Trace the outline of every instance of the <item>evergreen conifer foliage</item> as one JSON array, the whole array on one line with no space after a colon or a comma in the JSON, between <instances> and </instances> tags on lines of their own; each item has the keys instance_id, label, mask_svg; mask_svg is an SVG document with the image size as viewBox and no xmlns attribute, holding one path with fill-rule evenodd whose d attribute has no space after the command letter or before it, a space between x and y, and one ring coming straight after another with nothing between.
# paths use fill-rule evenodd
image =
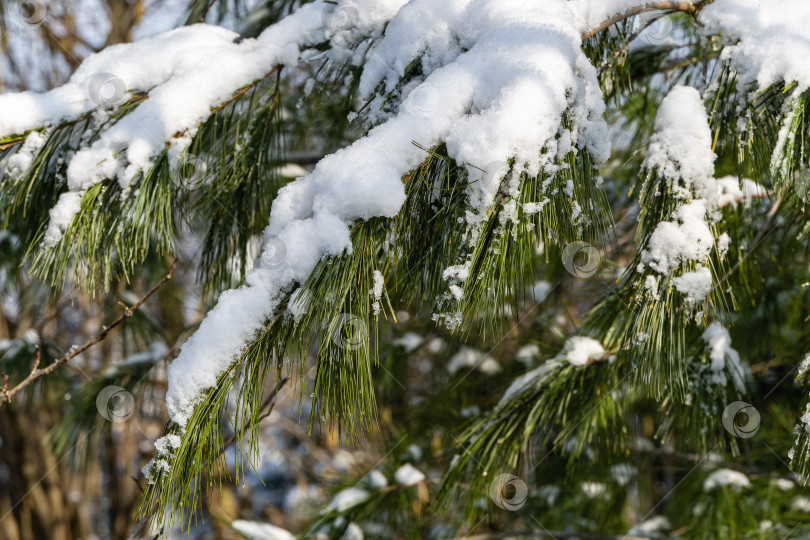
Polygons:
<instances>
[{"instance_id":1,"label":"evergreen conifer foliage","mask_svg":"<svg viewBox=\"0 0 810 540\"><path fill-rule=\"evenodd\" d=\"M396 321L397 310L416 305L429 309L435 323L463 337L474 333L500 339L536 278L539 245L548 265L561 264L579 280L597 272L594 262L612 253L627 255L623 271L551 357L514 381L497 404L467 424L438 490L441 501L460 499L473 517L493 478L486 471L518 471L539 447L574 470L588 452L610 464L633 448L633 412L651 402L663 419L655 434L686 452L741 452L724 419L729 404L749 400L753 377L726 328L753 305L746 281L757 269L755 251L780 219L796 228L780 238L785 252L805 250L809 161L810 5L800 0L645 1L641 0L318 0L310 2L270 2L244 36L201 21L242 9L239 2L191 2L187 26L128 45L114 46L88 58L65 85L47 93L0 94L0 209L5 229L19 238L33 273L53 287L80 285L97 292L154 258L176 253L179 238L188 231L201 237L200 283L220 297L169 368L166 406L171 417L155 459L143 470L149 480L138 512L164 526L193 517L212 472L223 465L223 423L238 425L237 445L252 456L267 377L303 376L308 351L317 357L312 426L321 421L357 444L374 432L378 419L374 369L384 343L379 321ZM347 120L321 133L337 151L320 159L310 174L290 182L283 175L290 143L310 135L326 109ZM800 414L790 466L803 478L810 474L810 403ZM711 482L705 493L730 480L728 474ZM712 497L698 511L726 503Z\"/></svg>"}]
</instances>

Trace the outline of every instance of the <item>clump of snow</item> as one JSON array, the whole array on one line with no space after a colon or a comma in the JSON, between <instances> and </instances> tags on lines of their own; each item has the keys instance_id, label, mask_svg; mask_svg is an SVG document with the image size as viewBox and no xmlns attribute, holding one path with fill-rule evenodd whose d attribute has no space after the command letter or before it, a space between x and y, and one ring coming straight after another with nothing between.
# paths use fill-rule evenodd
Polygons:
<instances>
[{"instance_id":1,"label":"clump of snow","mask_svg":"<svg viewBox=\"0 0 810 540\"><path fill-rule=\"evenodd\" d=\"M335 495L326 508L326 512L337 511L335 512L342 513L368 500L370 496L369 492L363 489L355 487L351 487L342 490Z\"/></svg>"},{"instance_id":2,"label":"clump of snow","mask_svg":"<svg viewBox=\"0 0 810 540\"><path fill-rule=\"evenodd\" d=\"M562 352L561 357L568 361L571 365L578 366L584 366L589 362L605 356L606 352L600 342L590 337L578 336L568 338Z\"/></svg>"},{"instance_id":3,"label":"clump of snow","mask_svg":"<svg viewBox=\"0 0 810 540\"><path fill-rule=\"evenodd\" d=\"M793 480L786 478L778 478L773 481L773 484L781 491L789 491L795 488L797 486Z\"/></svg>"},{"instance_id":4,"label":"clump of snow","mask_svg":"<svg viewBox=\"0 0 810 540\"><path fill-rule=\"evenodd\" d=\"M179 448L181 443L181 438L176 435L170 434L160 438L155 441L154 445L159 455L166 455L170 454L172 450Z\"/></svg>"},{"instance_id":5,"label":"clump of snow","mask_svg":"<svg viewBox=\"0 0 810 540\"><path fill-rule=\"evenodd\" d=\"M541 352L539 346L533 343L522 346L515 355L514 359L530 365L535 358L539 356Z\"/></svg>"},{"instance_id":6,"label":"clump of snow","mask_svg":"<svg viewBox=\"0 0 810 540\"><path fill-rule=\"evenodd\" d=\"M417 484L425 480L425 475L410 464L404 464L396 471L394 476L397 483L405 486L409 486Z\"/></svg>"},{"instance_id":7,"label":"clump of snow","mask_svg":"<svg viewBox=\"0 0 810 540\"><path fill-rule=\"evenodd\" d=\"M602 496L606 491L607 487L604 483L594 482L584 482L581 484L581 488L584 494L589 498L594 499Z\"/></svg>"},{"instance_id":8,"label":"clump of snow","mask_svg":"<svg viewBox=\"0 0 810 540\"><path fill-rule=\"evenodd\" d=\"M153 473L163 471L168 472L170 468L169 461L174 450L180 447L181 443L181 438L173 433L159 438L155 441L154 445L157 451L156 457L151 460L141 469L144 476L150 483L154 482Z\"/></svg>"},{"instance_id":9,"label":"clump of snow","mask_svg":"<svg viewBox=\"0 0 810 540\"><path fill-rule=\"evenodd\" d=\"M388 486L388 482L384 474L379 471L375 469L369 473L369 484L372 488L380 490Z\"/></svg>"},{"instance_id":10,"label":"clump of snow","mask_svg":"<svg viewBox=\"0 0 810 540\"><path fill-rule=\"evenodd\" d=\"M665 97L656 117L655 129L644 164L645 168L655 171L669 182L672 195L681 202L672 214L672 220L659 222L650 236L642 253L638 270L643 271L647 266L661 275L671 275L677 268L690 267L695 269L685 271L673 278L672 283L676 290L684 295L686 307L692 308L706 299L713 287L713 278L707 264L710 255L715 246L720 257L726 256L731 239L725 232L716 239L709 224L719 219L718 207L727 195L722 189L728 189L728 181L719 184L714 177L714 162L716 157L712 150L712 138L705 107L698 91L692 88L677 86ZM660 300L660 277L648 275L644 284L649 297Z\"/></svg>"},{"instance_id":11,"label":"clump of snow","mask_svg":"<svg viewBox=\"0 0 810 540\"><path fill-rule=\"evenodd\" d=\"M414 332L408 332L401 337L393 341L393 345L402 347L406 353L410 353L420 347L424 342L424 337L421 335Z\"/></svg>"},{"instance_id":12,"label":"clump of snow","mask_svg":"<svg viewBox=\"0 0 810 540\"><path fill-rule=\"evenodd\" d=\"M803 496L797 496L792 499L791 504L791 508L796 511L804 513L810 513L810 498Z\"/></svg>"},{"instance_id":13,"label":"clump of snow","mask_svg":"<svg viewBox=\"0 0 810 540\"><path fill-rule=\"evenodd\" d=\"M374 299L372 306L373 311L375 315L379 315L381 306L380 303L383 292L384 284L384 279L382 274L379 270L375 270L373 274L373 287L370 292Z\"/></svg>"},{"instance_id":14,"label":"clump of snow","mask_svg":"<svg viewBox=\"0 0 810 540\"><path fill-rule=\"evenodd\" d=\"M647 292L652 298L656 300L660 299L660 295L659 288L660 276L648 275L645 279L644 287Z\"/></svg>"},{"instance_id":15,"label":"clump of snow","mask_svg":"<svg viewBox=\"0 0 810 540\"><path fill-rule=\"evenodd\" d=\"M718 207L732 206L735 209L740 201L747 205L754 199L767 196L769 192L765 187L750 179L746 178L742 179L742 187L739 178L732 176L727 176L716 180L718 188Z\"/></svg>"},{"instance_id":16,"label":"clump of snow","mask_svg":"<svg viewBox=\"0 0 810 540\"><path fill-rule=\"evenodd\" d=\"M702 337L709 350L710 368L712 372L711 381L724 387L727 383L727 376L730 375L732 382L738 391L744 391L747 369L740 359L739 353L731 347L731 338L727 329L720 323L714 322L703 332Z\"/></svg>"},{"instance_id":17,"label":"clump of snow","mask_svg":"<svg viewBox=\"0 0 810 540\"><path fill-rule=\"evenodd\" d=\"M712 150L712 138L707 116L703 102L697 90L691 87L677 86L671 90L662 103L658 111L655 122L655 132L651 139L644 164L645 168L656 171L671 182L675 197L689 200L694 194L713 204L717 197L717 191L714 179L714 162L716 157Z\"/></svg>"},{"instance_id":18,"label":"clump of snow","mask_svg":"<svg viewBox=\"0 0 810 540\"><path fill-rule=\"evenodd\" d=\"M678 291L686 296L686 304L689 306L702 302L707 297L711 290L713 282L711 272L707 267L702 266L695 271L685 273L680 276L673 279L673 284Z\"/></svg>"},{"instance_id":19,"label":"clump of snow","mask_svg":"<svg viewBox=\"0 0 810 540\"><path fill-rule=\"evenodd\" d=\"M497 373L501 370L501 365L493 358L484 352L463 345L458 352L450 359L446 369L452 375L463 369L476 369L485 374L491 375Z\"/></svg>"},{"instance_id":20,"label":"clump of snow","mask_svg":"<svg viewBox=\"0 0 810 540\"><path fill-rule=\"evenodd\" d=\"M620 463L622 464L617 464L610 467L610 472L612 476L620 486L624 486L628 485L634 476L638 473L638 469L630 463Z\"/></svg>"},{"instance_id":21,"label":"clump of snow","mask_svg":"<svg viewBox=\"0 0 810 540\"><path fill-rule=\"evenodd\" d=\"M695 200L677 208L673 214L674 221L663 221L658 224L641 256L641 261L662 274L668 274L682 264L692 262L705 262L708 258L714 245L714 237L706 221L706 202L702 200Z\"/></svg>"},{"instance_id":22,"label":"clump of snow","mask_svg":"<svg viewBox=\"0 0 810 540\"><path fill-rule=\"evenodd\" d=\"M285 530L270 524L244 520L235 520L230 524L234 529L251 540L293 540L297 537Z\"/></svg>"},{"instance_id":23,"label":"clump of snow","mask_svg":"<svg viewBox=\"0 0 810 540\"><path fill-rule=\"evenodd\" d=\"M664 516L656 516L651 518L633 526L628 532L627 535L645 538L662 538L666 536L665 534L671 527L669 520Z\"/></svg>"},{"instance_id":24,"label":"clump of snow","mask_svg":"<svg viewBox=\"0 0 810 540\"><path fill-rule=\"evenodd\" d=\"M512 382L503 395L498 404L499 407L511 400L516 395L533 384L538 384L557 368L562 364L556 360L551 360L528 372L517 378Z\"/></svg>"},{"instance_id":25,"label":"clump of snow","mask_svg":"<svg viewBox=\"0 0 810 540\"><path fill-rule=\"evenodd\" d=\"M547 281L543 280L539 280L532 286L532 293L534 298L537 303L542 303L554 287Z\"/></svg>"},{"instance_id":26,"label":"clump of snow","mask_svg":"<svg viewBox=\"0 0 810 540\"><path fill-rule=\"evenodd\" d=\"M17 177L23 174L31 167L36 156L45 144L47 140L47 135L38 131L32 131L26 138L20 149L0 162L0 175L7 175L13 177Z\"/></svg>"},{"instance_id":27,"label":"clump of snow","mask_svg":"<svg viewBox=\"0 0 810 540\"><path fill-rule=\"evenodd\" d=\"M781 0L777 3L765 2L758 0L715 0L704 8L698 17L703 35L722 33L725 46L721 58L728 61L737 72L741 84L752 83L761 89L781 81L798 83L797 91L802 92L810 87L810 43L806 38L806 28L810 15L810 3L804 0Z\"/></svg>"},{"instance_id":28,"label":"clump of snow","mask_svg":"<svg viewBox=\"0 0 810 540\"><path fill-rule=\"evenodd\" d=\"M750 482L747 476L741 472L729 469L718 469L713 472L704 480L703 485L704 491L710 491L717 488L726 487L730 487L736 490L750 486Z\"/></svg>"}]
</instances>

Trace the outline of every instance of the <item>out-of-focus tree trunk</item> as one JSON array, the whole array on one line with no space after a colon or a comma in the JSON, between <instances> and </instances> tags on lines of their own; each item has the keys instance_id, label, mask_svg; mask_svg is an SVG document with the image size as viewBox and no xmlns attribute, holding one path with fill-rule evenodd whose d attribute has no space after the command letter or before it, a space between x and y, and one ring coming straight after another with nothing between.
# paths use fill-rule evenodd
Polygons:
<instances>
[{"instance_id":1,"label":"out-of-focus tree trunk","mask_svg":"<svg viewBox=\"0 0 810 540\"><path fill-rule=\"evenodd\" d=\"M106 45L124 43L132 41L132 32L134 27L139 21L143 14L143 4L142 0L105 0L109 8L111 27L107 40Z\"/></svg>"},{"instance_id":2,"label":"out-of-focus tree trunk","mask_svg":"<svg viewBox=\"0 0 810 540\"><path fill-rule=\"evenodd\" d=\"M37 540L45 538L56 540L69 540L78 536L78 531L71 531L71 524L79 521L72 516L73 510L67 502L65 471L64 465L58 462L49 448L43 443L47 430L44 417L49 416L45 411L38 410L36 419L21 409L5 406L0 409L0 436L3 440L2 461L8 475L4 484L8 485L0 497L0 508L2 512L0 519L0 530L9 538L23 540Z\"/></svg>"}]
</instances>

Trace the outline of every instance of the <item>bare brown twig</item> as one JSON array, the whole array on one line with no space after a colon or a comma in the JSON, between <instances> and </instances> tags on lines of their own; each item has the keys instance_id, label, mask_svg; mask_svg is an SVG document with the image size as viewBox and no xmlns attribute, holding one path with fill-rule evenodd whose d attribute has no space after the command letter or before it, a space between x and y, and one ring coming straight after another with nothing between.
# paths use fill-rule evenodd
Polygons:
<instances>
[{"instance_id":1,"label":"bare brown twig","mask_svg":"<svg viewBox=\"0 0 810 540\"><path fill-rule=\"evenodd\" d=\"M178 262L176 258L167 275L134 305L130 308L125 308L125 313L107 326L102 327L102 331L79 347L71 351L63 357L42 369L38 369L40 356L39 348L32 372L18 384L10 390L7 387L7 375L4 375L4 384L3 389L0 393L0 405L10 402L15 395L38 379L48 375L77 356L104 340L113 329L120 325L128 318L171 279Z\"/></svg>"},{"instance_id":2,"label":"bare brown twig","mask_svg":"<svg viewBox=\"0 0 810 540\"><path fill-rule=\"evenodd\" d=\"M675 11L684 12L689 14L696 18L700 11L707 5L713 2L713 0L705 0L695 3L688 1L664 0L658 1L651 1L616 15L608 19L595 28L588 31L582 34L582 40L587 39L615 24L630 17L651 11Z\"/></svg>"}]
</instances>

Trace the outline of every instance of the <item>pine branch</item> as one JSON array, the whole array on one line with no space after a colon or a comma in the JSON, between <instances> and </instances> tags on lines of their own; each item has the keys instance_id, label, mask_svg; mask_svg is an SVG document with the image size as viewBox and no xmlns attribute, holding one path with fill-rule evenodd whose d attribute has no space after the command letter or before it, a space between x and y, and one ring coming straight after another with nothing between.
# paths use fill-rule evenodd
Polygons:
<instances>
[{"instance_id":1,"label":"pine branch","mask_svg":"<svg viewBox=\"0 0 810 540\"><path fill-rule=\"evenodd\" d=\"M167 275L137 302L131 307L124 306L125 313L108 325L103 327L102 331L93 338L43 369L37 369L39 362L39 351L37 351L37 358L30 374L9 391L6 385L7 377L4 377L4 387L0 393L0 405L10 402L15 395L37 380L48 375L77 356L104 340L112 330L122 324L152 296L170 280L179 260L175 259Z\"/></svg>"},{"instance_id":2,"label":"pine branch","mask_svg":"<svg viewBox=\"0 0 810 540\"><path fill-rule=\"evenodd\" d=\"M687 13L696 18L699 13L706 5L710 4L715 0L703 0L695 4L688 1L659 1L649 2L641 6L638 6L616 15L604 21L595 28L586 32L582 35L583 40L589 38L615 24L621 21L640 14L651 11L678 11Z\"/></svg>"}]
</instances>

